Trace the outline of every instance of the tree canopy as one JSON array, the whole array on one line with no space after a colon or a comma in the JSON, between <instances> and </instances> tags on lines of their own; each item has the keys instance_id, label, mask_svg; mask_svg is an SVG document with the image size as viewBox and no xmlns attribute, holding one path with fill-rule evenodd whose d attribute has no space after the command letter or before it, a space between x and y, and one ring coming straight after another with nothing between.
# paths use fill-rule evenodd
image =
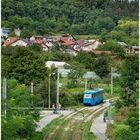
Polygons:
<instances>
[{"instance_id":1,"label":"tree canopy","mask_svg":"<svg viewBox=\"0 0 140 140\"><path fill-rule=\"evenodd\" d=\"M133 99L132 95L133 97L134 93L137 98L138 96L137 97L138 92L137 91L138 87L137 82L139 78L139 64L138 66L139 62L138 55L129 55L131 56L127 56L122 64L121 71L121 78L122 94L122 98L129 101L130 103L133 102L133 104L137 105L136 104L136 99L134 103L132 99Z\"/></svg>"},{"instance_id":2,"label":"tree canopy","mask_svg":"<svg viewBox=\"0 0 140 140\"><path fill-rule=\"evenodd\" d=\"M64 32L62 33L81 34L101 34L103 30L106 30L108 34L116 25L121 24L117 22L126 16L128 19L137 20L138 22L138 0L132 1L127 0L123 1L113 0L93 0L95 1L89 0L88 1L82 0L83 1L75 0L52 0L54 1L46 0L36 0L32 1L30 0L26 1L26 0L22 1L16 0L2 0L2 27L6 27L14 29L18 27L22 29L21 36L24 37L28 37L34 34L47 35L53 33L58 33ZM123 29L128 33L132 29Z\"/></svg>"},{"instance_id":3,"label":"tree canopy","mask_svg":"<svg viewBox=\"0 0 140 140\"><path fill-rule=\"evenodd\" d=\"M47 73L47 69L45 66L45 62L43 57L29 48L21 47L17 47L13 48L10 46L8 47L2 48L2 76L5 77L9 78L13 77L17 79L20 83L26 84L30 84L31 82L38 83L42 80L44 80Z\"/></svg>"},{"instance_id":4,"label":"tree canopy","mask_svg":"<svg viewBox=\"0 0 140 140\"><path fill-rule=\"evenodd\" d=\"M109 57L100 56L100 57L96 59L94 65L94 69L95 73L101 77L101 78L106 77L107 77L110 72L110 64L109 66L110 62Z\"/></svg>"}]
</instances>

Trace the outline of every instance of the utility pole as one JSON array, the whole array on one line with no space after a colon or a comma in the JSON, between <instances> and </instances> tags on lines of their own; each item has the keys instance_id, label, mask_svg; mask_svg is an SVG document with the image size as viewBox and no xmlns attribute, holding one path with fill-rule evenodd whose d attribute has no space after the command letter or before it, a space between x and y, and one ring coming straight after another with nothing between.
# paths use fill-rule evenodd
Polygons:
<instances>
[{"instance_id":1,"label":"utility pole","mask_svg":"<svg viewBox=\"0 0 140 140\"><path fill-rule=\"evenodd\" d=\"M57 112L58 114L59 102L59 75L60 77L59 73L59 69L58 68L57 75L57 100L56 98L57 102L56 101L57 105L56 104L57 108Z\"/></svg>"},{"instance_id":2,"label":"utility pole","mask_svg":"<svg viewBox=\"0 0 140 140\"><path fill-rule=\"evenodd\" d=\"M109 123L111 123L111 104L110 102L109 109Z\"/></svg>"},{"instance_id":3,"label":"utility pole","mask_svg":"<svg viewBox=\"0 0 140 140\"><path fill-rule=\"evenodd\" d=\"M108 109L108 115L109 123L111 123L111 105L110 100L106 100L106 106Z\"/></svg>"},{"instance_id":4,"label":"utility pole","mask_svg":"<svg viewBox=\"0 0 140 140\"><path fill-rule=\"evenodd\" d=\"M33 107L33 82L31 82L31 103Z\"/></svg>"},{"instance_id":5,"label":"utility pole","mask_svg":"<svg viewBox=\"0 0 140 140\"><path fill-rule=\"evenodd\" d=\"M50 96L50 84L51 80L50 82L51 75L55 75L55 73L51 73L53 74L49 74L48 89L48 109L52 108L51 107L51 106L50 103L51 105Z\"/></svg>"},{"instance_id":6,"label":"utility pole","mask_svg":"<svg viewBox=\"0 0 140 140\"><path fill-rule=\"evenodd\" d=\"M113 76L112 71L113 73L113 68L111 66L111 97L113 93Z\"/></svg>"},{"instance_id":7,"label":"utility pole","mask_svg":"<svg viewBox=\"0 0 140 140\"><path fill-rule=\"evenodd\" d=\"M6 108L6 104L7 94L7 81L5 77L3 80L3 98L4 102L3 100L4 112L4 116L6 117L7 112Z\"/></svg>"},{"instance_id":8,"label":"utility pole","mask_svg":"<svg viewBox=\"0 0 140 140\"><path fill-rule=\"evenodd\" d=\"M50 78L51 74L49 74L49 78L48 87L48 109L50 109Z\"/></svg>"},{"instance_id":9,"label":"utility pole","mask_svg":"<svg viewBox=\"0 0 140 140\"><path fill-rule=\"evenodd\" d=\"M85 90L87 90L87 76L85 79Z\"/></svg>"}]
</instances>

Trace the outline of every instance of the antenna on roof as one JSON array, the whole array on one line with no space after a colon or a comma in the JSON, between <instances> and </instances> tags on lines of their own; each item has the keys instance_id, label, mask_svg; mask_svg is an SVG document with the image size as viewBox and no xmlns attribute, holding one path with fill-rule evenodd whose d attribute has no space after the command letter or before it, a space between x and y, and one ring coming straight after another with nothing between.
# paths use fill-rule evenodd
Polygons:
<instances>
[{"instance_id":1,"label":"antenna on roof","mask_svg":"<svg viewBox=\"0 0 140 140\"><path fill-rule=\"evenodd\" d=\"M14 30L16 36L19 38L21 33L21 30L19 28Z\"/></svg>"}]
</instances>

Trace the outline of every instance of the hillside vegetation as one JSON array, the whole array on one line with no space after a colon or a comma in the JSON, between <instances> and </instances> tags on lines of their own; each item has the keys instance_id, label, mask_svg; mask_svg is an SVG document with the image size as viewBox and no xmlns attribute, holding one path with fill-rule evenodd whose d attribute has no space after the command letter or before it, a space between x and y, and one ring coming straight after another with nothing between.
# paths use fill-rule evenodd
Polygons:
<instances>
[{"instance_id":1,"label":"hillside vegetation","mask_svg":"<svg viewBox=\"0 0 140 140\"><path fill-rule=\"evenodd\" d=\"M65 79L60 76L60 81L62 85L60 88L60 103L63 108L79 106L83 108L82 99L82 91L85 90L85 78L82 76L88 71L94 71L99 77L92 79L87 79L87 89L98 87L104 88L105 94L105 99L110 97L111 69L112 68L118 73L119 73L121 77L113 78L113 96L119 96L119 98L114 106L113 124L108 125L107 130L107 137L114 140L138 140L139 121L138 110L139 101L138 100L139 79L138 54L133 53L129 54L125 54L125 48L118 44L118 40L120 42L126 43L126 47L130 48L134 45L138 45L138 19L139 1L137 0L130 1L126 0L2 0L2 27L11 28L11 32L9 36L15 36L14 31L15 28L21 28L21 38L28 38L34 35L41 35L46 36L70 33L77 38L86 38L99 39L103 44L97 49L104 50L111 50L113 54L96 54L84 51L79 51L76 56L65 53L63 53L60 46L54 47L51 51L45 52L35 45L24 47L18 46L14 47L10 46L2 47L1 51L2 69L1 67L2 77L2 101L2 117L1 121L2 131L2 140L31 140L39 134L35 132L36 126L35 121L39 121L39 110L34 109L37 107L47 108L49 104L48 100L49 90L49 78L50 80L51 104L56 103L57 87L57 68L52 66L51 69L45 67L45 62L50 61L63 61L70 65L66 67L72 70ZM31 91L31 82L33 82L33 95ZM4 84L4 78L7 78L7 85Z\"/></svg>"},{"instance_id":2,"label":"hillside vegetation","mask_svg":"<svg viewBox=\"0 0 140 140\"><path fill-rule=\"evenodd\" d=\"M48 35L58 33L66 33L82 35L88 34L95 35L100 35L100 38L103 40L110 38L116 39L133 45L138 44L138 39L136 39L138 36L138 0L131 1L127 0L87 0L33 0L35 1L29 0L2 0L2 27L8 27L13 29L18 27L22 30L21 37L29 37L35 34ZM128 38L131 34L131 40Z\"/></svg>"}]
</instances>

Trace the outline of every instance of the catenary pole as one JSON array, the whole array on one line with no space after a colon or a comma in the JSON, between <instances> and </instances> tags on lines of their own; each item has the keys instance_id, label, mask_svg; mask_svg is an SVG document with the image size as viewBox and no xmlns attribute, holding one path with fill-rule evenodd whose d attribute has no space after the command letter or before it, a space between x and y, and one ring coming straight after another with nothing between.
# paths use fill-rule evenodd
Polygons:
<instances>
[{"instance_id":1,"label":"catenary pole","mask_svg":"<svg viewBox=\"0 0 140 140\"><path fill-rule=\"evenodd\" d=\"M31 82L31 103L33 107L33 82Z\"/></svg>"},{"instance_id":2,"label":"catenary pole","mask_svg":"<svg viewBox=\"0 0 140 140\"><path fill-rule=\"evenodd\" d=\"M85 79L85 90L87 90L87 76Z\"/></svg>"},{"instance_id":3,"label":"catenary pole","mask_svg":"<svg viewBox=\"0 0 140 140\"><path fill-rule=\"evenodd\" d=\"M57 111L58 113L59 103L59 70L58 68L57 75L57 97L56 101L57 105Z\"/></svg>"},{"instance_id":4,"label":"catenary pole","mask_svg":"<svg viewBox=\"0 0 140 140\"><path fill-rule=\"evenodd\" d=\"M6 106L7 93L7 79L5 77L3 80L3 95L4 103L3 101L4 107L4 116L6 117L7 112L6 108L7 104Z\"/></svg>"},{"instance_id":5,"label":"catenary pole","mask_svg":"<svg viewBox=\"0 0 140 140\"><path fill-rule=\"evenodd\" d=\"M48 109L50 109L50 78L51 74L49 74L49 75L48 88Z\"/></svg>"},{"instance_id":6,"label":"catenary pole","mask_svg":"<svg viewBox=\"0 0 140 140\"><path fill-rule=\"evenodd\" d=\"M113 68L111 66L111 97L113 94L113 74L112 71L113 73Z\"/></svg>"}]
</instances>

